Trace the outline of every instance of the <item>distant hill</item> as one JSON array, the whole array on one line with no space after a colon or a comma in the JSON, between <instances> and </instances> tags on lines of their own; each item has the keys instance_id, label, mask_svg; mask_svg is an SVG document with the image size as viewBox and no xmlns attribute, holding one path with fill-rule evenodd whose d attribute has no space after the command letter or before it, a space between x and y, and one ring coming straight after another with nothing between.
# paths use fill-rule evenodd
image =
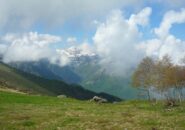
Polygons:
<instances>
[{"instance_id":1,"label":"distant hill","mask_svg":"<svg viewBox=\"0 0 185 130\"><path fill-rule=\"evenodd\" d=\"M100 66L96 64L81 64L81 65L74 68L73 71L79 75L83 80L82 79L81 85L85 88L92 91L99 92L104 92L113 95L117 96L124 99L136 99L138 91L133 87L131 85L131 80L129 76L127 77L128 78L119 76L111 75L107 74L106 70L104 69Z\"/></svg>"},{"instance_id":2,"label":"distant hill","mask_svg":"<svg viewBox=\"0 0 185 130\"><path fill-rule=\"evenodd\" d=\"M84 88L88 90L100 93L101 92L107 93L124 99L136 99L138 94L138 90L133 88L131 85L131 79L129 75L124 77L118 76L117 75L108 73L106 69L101 65L99 64L101 59L98 55L92 54L85 54L81 53L81 51L74 48L70 49L64 50L69 56L71 62L67 65L65 66L61 66L54 64L50 63L47 59L43 59L39 61L21 62L13 62L8 64L15 68L16 68L25 72L29 73L49 79L61 80L66 82L70 84L80 84Z\"/></svg>"},{"instance_id":3,"label":"distant hill","mask_svg":"<svg viewBox=\"0 0 185 130\"><path fill-rule=\"evenodd\" d=\"M69 66L61 67L57 65L53 64L52 64L48 61L44 59L39 61L33 62L15 62L8 64L11 66L18 69L23 71L29 73L39 76L49 79L63 80L64 81L68 83L73 83L77 84L81 82L81 79L79 75L74 72L73 72Z\"/></svg>"},{"instance_id":4,"label":"distant hill","mask_svg":"<svg viewBox=\"0 0 185 130\"><path fill-rule=\"evenodd\" d=\"M125 99L132 99L137 98L137 90L132 87L130 81L130 77L124 78L126 77L115 77L117 76L107 74L105 70L99 65L98 66L97 59L93 58L95 59L88 60L80 59L78 61L74 61L72 64L65 66L61 67L57 65L53 64L46 60L43 60L35 62L18 62L10 63L11 66L18 69L23 71L29 73L49 79L61 80L66 82L70 84L79 84L83 86L83 88L96 92L102 92L106 93Z\"/></svg>"},{"instance_id":5,"label":"distant hill","mask_svg":"<svg viewBox=\"0 0 185 130\"><path fill-rule=\"evenodd\" d=\"M52 96L63 95L74 98L83 100L90 99L95 95L100 96L109 100L110 102L115 101L120 101L120 99L114 96L104 93L96 93L85 89L78 85L72 84L70 85L62 81L56 80L48 79L30 74L24 72L8 66L2 63L0 63L0 86L14 89L28 93L35 94L48 95Z\"/></svg>"}]
</instances>

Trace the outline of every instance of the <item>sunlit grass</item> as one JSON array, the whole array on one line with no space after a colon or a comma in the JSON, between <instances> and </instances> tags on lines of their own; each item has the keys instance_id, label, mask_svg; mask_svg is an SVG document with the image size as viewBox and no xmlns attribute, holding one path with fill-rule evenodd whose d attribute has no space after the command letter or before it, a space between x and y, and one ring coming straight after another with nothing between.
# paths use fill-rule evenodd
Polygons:
<instances>
[{"instance_id":1,"label":"sunlit grass","mask_svg":"<svg viewBox=\"0 0 185 130\"><path fill-rule=\"evenodd\" d=\"M144 130L149 130L155 128L158 130L162 129L171 130L175 129L180 130L185 130L185 103L182 103L180 106L172 108L165 108L162 102L160 102L154 105L146 101L127 101L119 103L113 104L98 104L87 101L80 101L73 99L68 98L60 99L54 97L40 96L33 96L22 94L13 93L7 92L0 92L0 129L11 130L20 130L24 129L35 130L61 130L65 129L69 130L88 129L96 129L100 130L104 129L119 130L129 129Z\"/></svg>"}]
</instances>

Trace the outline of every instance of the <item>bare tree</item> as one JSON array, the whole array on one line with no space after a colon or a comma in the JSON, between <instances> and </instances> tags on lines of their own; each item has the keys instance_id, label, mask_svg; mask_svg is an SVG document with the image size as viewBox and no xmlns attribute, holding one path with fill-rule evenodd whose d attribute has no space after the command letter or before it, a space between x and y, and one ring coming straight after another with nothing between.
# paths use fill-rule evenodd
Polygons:
<instances>
[{"instance_id":1,"label":"bare tree","mask_svg":"<svg viewBox=\"0 0 185 130\"><path fill-rule=\"evenodd\" d=\"M145 57L138 66L132 77L132 82L133 86L138 88L147 92L148 98L150 100L151 100L150 93L150 87L151 87L153 82L152 79L152 74L154 66L154 62L153 59L152 59L149 57Z\"/></svg>"},{"instance_id":2,"label":"bare tree","mask_svg":"<svg viewBox=\"0 0 185 130\"><path fill-rule=\"evenodd\" d=\"M177 99L181 102L183 96L183 92L182 91L185 86L185 66L179 65L175 65L171 62L171 58L167 55L163 57L163 58L156 61L155 61L151 58L148 57L144 58L138 66L133 75L132 80L133 86L134 86L143 90L147 91L149 100L151 99L150 97L150 93L149 89L152 87L157 88L155 89L162 93L163 93L167 100L176 99ZM174 91L173 98L172 95L170 89ZM178 95L175 94L177 93Z\"/></svg>"},{"instance_id":3,"label":"bare tree","mask_svg":"<svg viewBox=\"0 0 185 130\"><path fill-rule=\"evenodd\" d=\"M155 67L155 71L154 73L155 77L154 84L157 89L161 91L167 91L165 90L169 89L170 85L171 87L174 82L173 79L174 72L175 73L173 69L173 66L171 62L170 57L166 55L167 56L165 56L160 60L158 60Z\"/></svg>"},{"instance_id":4,"label":"bare tree","mask_svg":"<svg viewBox=\"0 0 185 130\"><path fill-rule=\"evenodd\" d=\"M183 66L176 66L176 72L174 77L175 79L175 88L174 88L176 92L177 90L178 94L179 95L177 95L180 102L182 101L183 96L183 92L182 91L185 86L185 67Z\"/></svg>"}]
</instances>

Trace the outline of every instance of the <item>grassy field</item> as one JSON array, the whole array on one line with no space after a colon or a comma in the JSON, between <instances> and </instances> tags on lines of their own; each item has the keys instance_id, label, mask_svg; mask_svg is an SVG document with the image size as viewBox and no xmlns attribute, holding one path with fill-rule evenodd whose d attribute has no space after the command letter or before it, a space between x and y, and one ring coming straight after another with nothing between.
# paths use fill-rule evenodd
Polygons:
<instances>
[{"instance_id":1,"label":"grassy field","mask_svg":"<svg viewBox=\"0 0 185 130\"><path fill-rule=\"evenodd\" d=\"M53 97L41 96L32 96L24 94L10 92L0 91L0 130L74 130L81 130L87 129L102 130L106 129L111 130L171 130L185 130L185 103L184 103L177 107L171 108L165 108L162 103L158 103L157 105L153 105L146 101L127 101L119 103L111 104L98 104L87 101L80 101L68 98L62 99L57 98Z\"/></svg>"}]
</instances>

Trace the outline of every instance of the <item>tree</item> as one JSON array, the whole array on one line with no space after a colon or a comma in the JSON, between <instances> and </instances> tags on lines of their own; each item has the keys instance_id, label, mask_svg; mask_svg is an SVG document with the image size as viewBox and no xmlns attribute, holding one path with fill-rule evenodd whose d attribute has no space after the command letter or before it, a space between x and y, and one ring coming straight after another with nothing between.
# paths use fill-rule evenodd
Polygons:
<instances>
[{"instance_id":1,"label":"tree","mask_svg":"<svg viewBox=\"0 0 185 130\"><path fill-rule=\"evenodd\" d=\"M158 60L156 64L155 69L154 75L155 75L154 85L158 90L163 91L167 91L165 90L169 89L170 86L173 86L174 82L173 80L174 78L173 76L175 73L173 66L171 62L171 60L169 56L168 55L164 56L161 60Z\"/></svg>"},{"instance_id":2,"label":"tree","mask_svg":"<svg viewBox=\"0 0 185 130\"><path fill-rule=\"evenodd\" d=\"M176 99L178 98L180 102L182 99L183 95L182 91L185 86L185 66L173 64L170 57L167 55L160 59L159 59L155 61L152 58L148 57L144 58L138 66L133 74L132 81L133 86L138 88L143 89L148 92L148 97L150 101L150 88L153 87L160 92L165 96L167 100ZM175 91L174 92L174 94L170 94L171 90ZM175 94L177 93L178 95ZM171 96L173 95L174 97Z\"/></svg>"},{"instance_id":3,"label":"tree","mask_svg":"<svg viewBox=\"0 0 185 130\"><path fill-rule=\"evenodd\" d=\"M185 67L183 66L176 66L175 81L175 88L174 88L178 93L178 98L181 103L183 96L183 92L182 91L185 86Z\"/></svg>"},{"instance_id":4,"label":"tree","mask_svg":"<svg viewBox=\"0 0 185 130\"><path fill-rule=\"evenodd\" d=\"M150 96L150 92L149 90L152 85L153 81L152 80L152 75L154 66L154 62L153 59L152 59L149 57L145 57L138 66L134 73L133 72L132 81L133 86L141 89L147 91L149 101L150 100L151 100Z\"/></svg>"},{"instance_id":5,"label":"tree","mask_svg":"<svg viewBox=\"0 0 185 130\"><path fill-rule=\"evenodd\" d=\"M174 92L174 99L176 99L178 98L181 103L181 101L183 96L182 89L184 88L185 84L185 70L184 66L172 64L170 57L166 55L166 56L163 57L162 60L159 60L157 66L158 70L157 75L159 76L157 81L159 82L157 84L156 82L157 89L158 89L164 92L164 91L168 92L171 89L173 89ZM168 98L172 98L170 94L165 96ZM178 95L175 94L176 92Z\"/></svg>"}]
</instances>

